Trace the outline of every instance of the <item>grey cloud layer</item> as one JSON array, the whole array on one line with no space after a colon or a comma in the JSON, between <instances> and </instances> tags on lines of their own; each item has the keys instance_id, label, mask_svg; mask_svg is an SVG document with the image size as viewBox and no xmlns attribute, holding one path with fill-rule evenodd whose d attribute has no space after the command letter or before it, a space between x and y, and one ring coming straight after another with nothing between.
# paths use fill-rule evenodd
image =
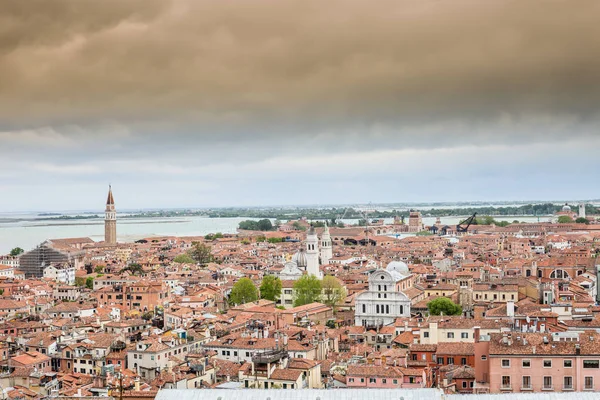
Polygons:
<instances>
[{"instance_id":1,"label":"grey cloud layer","mask_svg":"<svg viewBox=\"0 0 600 400\"><path fill-rule=\"evenodd\" d=\"M409 159L423 150L436 150L439 157L465 156L468 146L497 150L500 157L526 153L505 146L551 145L553 155L561 147L598 145L600 82L600 2L593 0L570 1L384 0L373 2L353 0L307 1L108 0L103 2L80 0L4 0L0 2L0 145L6 156L0 160L0 178L11 182L43 179L42 171L70 182L86 179L105 181L127 168L131 172L122 179L146 179L149 174L204 174L207 186L215 165L222 169L226 178L252 170L254 180L290 164L297 170L317 165L319 158L340 156L339 164L326 166L340 175L356 160L384 175L386 169L377 165L387 152ZM492 165L479 171L493 177L502 163Z\"/></svg>"},{"instance_id":2,"label":"grey cloud layer","mask_svg":"<svg viewBox=\"0 0 600 400\"><path fill-rule=\"evenodd\" d=\"M418 122L435 119L468 118L475 121L495 118L501 113L572 113L586 119L595 112L599 98L600 26L595 21L600 9L598 1L549 1L542 4L531 1L380 1L376 3L350 0L338 1L269 1L219 2L199 0L150 2L145 1L109 2L78 1L28 2L3 1L0 70L3 76L0 118L6 126L87 123L108 119L130 123L163 120L236 130L251 122L261 129L300 124L309 128L326 126L342 122L360 124Z\"/></svg>"}]
</instances>

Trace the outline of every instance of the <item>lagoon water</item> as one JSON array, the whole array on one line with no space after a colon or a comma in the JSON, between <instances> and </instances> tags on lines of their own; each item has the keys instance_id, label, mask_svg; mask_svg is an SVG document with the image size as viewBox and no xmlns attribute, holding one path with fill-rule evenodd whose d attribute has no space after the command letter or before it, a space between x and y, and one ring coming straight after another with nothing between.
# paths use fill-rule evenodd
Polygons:
<instances>
[{"instance_id":1,"label":"lagoon water","mask_svg":"<svg viewBox=\"0 0 600 400\"><path fill-rule=\"evenodd\" d=\"M47 221L34 220L35 214L13 215L0 215L0 254L5 254L15 247L20 247L26 250L30 250L47 239L55 238L88 237L96 241L103 241L104 229L104 223L102 219L92 220L55 220ZM119 241L126 242L134 241L141 238L155 236L196 236L219 232L226 233L236 233L239 222L249 218L213 218L193 216L191 217L152 218L118 219L117 232ZM496 217L498 221L506 220L510 222L516 219L525 222L538 222L538 217ZM465 217L444 217L440 219L443 224L454 225L460 222ZM425 217L423 221L426 226L435 223L435 218ZM357 220L343 220L349 224L355 224ZM21 219L28 219L11 222L8 218ZM542 217L540 221L547 221L549 217ZM385 222L392 222L391 218Z\"/></svg>"}]
</instances>

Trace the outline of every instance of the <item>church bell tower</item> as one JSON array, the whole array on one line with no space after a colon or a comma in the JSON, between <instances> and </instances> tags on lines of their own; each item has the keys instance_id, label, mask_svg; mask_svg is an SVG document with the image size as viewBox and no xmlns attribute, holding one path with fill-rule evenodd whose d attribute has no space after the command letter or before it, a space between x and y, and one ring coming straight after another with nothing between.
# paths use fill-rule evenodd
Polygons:
<instances>
[{"instance_id":1,"label":"church bell tower","mask_svg":"<svg viewBox=\"0 0 600 400\"><path fill-rule=\"evenodd\" d=\"M116 245L117 241L116 234L116 212L115 208L113 195L111 186L109 186L108 198L107 199L105 213L105 243L111 245Z\"/></svg>"}]
</instances>

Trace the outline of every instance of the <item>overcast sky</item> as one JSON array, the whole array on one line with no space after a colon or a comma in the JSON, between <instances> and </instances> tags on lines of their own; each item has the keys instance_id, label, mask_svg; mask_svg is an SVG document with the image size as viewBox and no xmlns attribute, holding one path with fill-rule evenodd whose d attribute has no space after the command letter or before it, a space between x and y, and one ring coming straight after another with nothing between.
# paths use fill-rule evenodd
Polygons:
<instances>
[{"instance_id":1,"label":"overcast sky","mask_svg":"<svg viewBox=\"0 0 600 400\"><path fill-rule=\"evenodd\" d=\"M481 200L578 199L600 198L600 42L600 1L377 0L278 1L132 0L124 1L2 0L0 10L0 211L35 210L102 209L108 184L113 185L118 209L165 207Z\"/></svg>"}]
</instances>

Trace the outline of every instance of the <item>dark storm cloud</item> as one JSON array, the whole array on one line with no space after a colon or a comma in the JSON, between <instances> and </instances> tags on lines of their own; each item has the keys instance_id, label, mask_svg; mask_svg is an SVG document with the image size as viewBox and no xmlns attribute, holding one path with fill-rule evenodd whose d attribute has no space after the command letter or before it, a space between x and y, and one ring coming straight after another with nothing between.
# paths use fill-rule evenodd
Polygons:
<instances>
[{"instance_id":1,"label":"dark storm cloud","mask_svg":"<svg viewBox=\"0 0 600 400\"><path fill-rule=\"evenodd\" d=\"M14 180L40 179L36 172L104 181L112 175L145 180L150 174L187 174L214 174L216 164L225 176L252 170L257 178L288 163L298 170L321 164L322 157L340 157L338 164L350 168L358 160L374 170L381 159L424 157L436 149L438 157L474 156L470 149L496 149L507 164L520 152L510 148L530 144L543 146L549 154L561 147L584 144L589 151L598 140L600 85L599 1L482 1L468 0L376 1L209 1L201 0L87 1L83 0L29 1L5 0L0 3L0 144L7 154L2 162L13 167L3 178ZM339 167L323 164L339 173Z\"/></svg>"}]
</instances>

